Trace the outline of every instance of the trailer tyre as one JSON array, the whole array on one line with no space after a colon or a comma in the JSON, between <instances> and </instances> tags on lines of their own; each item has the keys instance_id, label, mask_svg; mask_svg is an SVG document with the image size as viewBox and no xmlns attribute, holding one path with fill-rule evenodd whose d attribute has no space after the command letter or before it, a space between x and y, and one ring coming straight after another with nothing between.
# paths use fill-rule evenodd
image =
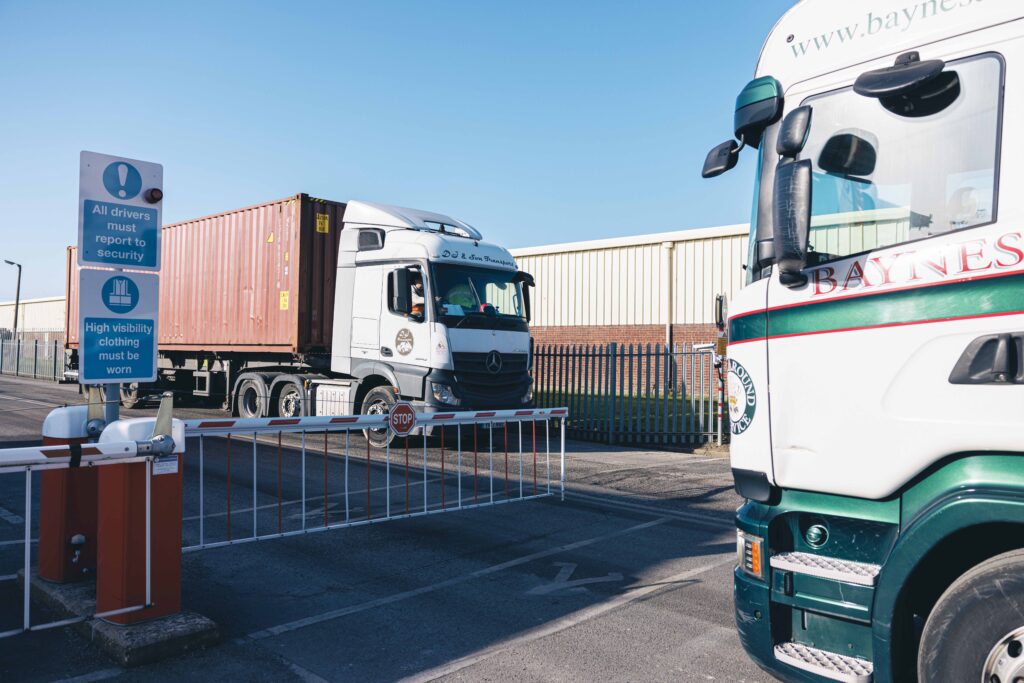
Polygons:
<instances>
[{"instance_id":1,"label":"trailer tyre","mask_svg":"<svg viewBox=\"0 0 1024 683\"><path fill-rule=\"evenodd\" d=\"M957 579L941 596L928 617L922 634L918 655L918 681L933 683L959 683L963 681L985 681L993 683L1016 683L1024 679L1024 550L1015 550L994 557L976 566Z\"/></svg>"},{"instance_id":2,"label":"trailer tyre","mask_svg":"<svg viewBox=\"0 0 1024 683\"><path fill-rule=\"evenodd\" d=\"M236 410L239 417L246 418L261 418L267 416L268 393L266 383L261 377L253 375L244 379L239 383L236 396Z\"/></svg>"},{"instance_id":3,"label":"trailer tyre","mask_svg":"<svg viewBox=\"0 0 1024 683\"><path fill-rule=\"evenodd\" d=\"M365 415L371 415L388 414L398 400L389 386L380 386L369 390L363 399L361 405L361 413ZM382 429L364 429L364 434L372 447L379 448L385 448L392 438L391 431L385 428Z\"/></svg>"}]
</instances>

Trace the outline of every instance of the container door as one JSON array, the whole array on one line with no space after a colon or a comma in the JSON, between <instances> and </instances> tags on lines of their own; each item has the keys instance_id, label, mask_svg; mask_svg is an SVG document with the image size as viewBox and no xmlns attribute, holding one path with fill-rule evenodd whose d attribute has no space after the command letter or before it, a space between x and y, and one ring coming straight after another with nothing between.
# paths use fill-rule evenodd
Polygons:
<instances>
[{"instance_id":1,"label":"container door","mask_svg":"<svg viewBox=\"0 0 1024 683\"><path fill-rule=\"evenodd\" d=\"M380 331L380 352L382 361L395 365L411 365L423 367L429 366L430 330L427 321L428 314L422 272L419 267L414 267L410 277L413 287L412 299L413 315L407 316L390 310L391 294L388 290L382 303ZM400 268L407 268L410 264L389 265L384 272L384 289L388 289L390 280L389 273Z\"/></svg>"},{"instance_id":2,"label":"container door","mask_svg":"<svg viewBox=\"0 0 1024 683\"><path fill-rule=\"evenodd\" d=\"M808 282L802 286L784 287L774 273L769 286L767 320L771 433L775 483L783 487L875 498L888 496L918 473L947 456L971 450L1021 450L1021 417L1024 407L1024 238L1020 197L1015 181L1020 172L1020 155L999 153L1020 135L1008 127L1021 120L1019 88L1002 85L1016 41L986 47L1001 50L952 59L932 46L920 59L946 58L945 71L958 81L936 100L884 103L842 87L809 97L787 93L787 102L812 106L811 130L799 158L812 160L813 180Z\"/></svg>"},{"instance_id":3,"label":"container door","mask_svg":"<svg viewBox=\"0 0 1024 683\"><path fill-rule=\"evenodd\" d=\"M380 356L380 315L384 290L383 283L384 267L376 265L357 265L354 281L352 312L352 358L363 360L378 360Z\"/></svg>"}]
</instances>

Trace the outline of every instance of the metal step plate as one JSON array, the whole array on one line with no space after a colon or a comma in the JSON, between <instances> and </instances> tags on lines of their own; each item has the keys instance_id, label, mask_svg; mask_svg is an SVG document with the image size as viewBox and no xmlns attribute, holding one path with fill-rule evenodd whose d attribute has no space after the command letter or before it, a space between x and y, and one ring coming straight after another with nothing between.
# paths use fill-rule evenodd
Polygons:
<instances>
[{"instance_id":1,"label":"metal step plate","mask_svg":"<svg viewBox=\"0 0 1024 683\"><path fill-rule=\"evenodd\" d=\"M873 664L866 660L830 652L793 642L787 642L775 646L774 651L776 659L792 666L828 679L850 683L871 683L873 676Z\"/></svg>"},{"instance_id":2,"label":"metal step plate","mask_svg":"<svg viewBox=\"0 0 1024 683\"><path fill-rule=\"evenodd\" d=\"M866 586L874 586L880 569L880 565L838 559L809 553L797 552L787 552L774 555L770 558L770 566L779 569Z\"/></svg>"}]
</instances>

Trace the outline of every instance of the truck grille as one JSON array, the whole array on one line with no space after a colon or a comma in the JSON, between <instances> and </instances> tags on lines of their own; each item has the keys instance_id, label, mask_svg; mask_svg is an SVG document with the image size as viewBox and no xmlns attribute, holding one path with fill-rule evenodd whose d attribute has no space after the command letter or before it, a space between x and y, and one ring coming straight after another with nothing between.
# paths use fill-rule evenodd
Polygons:
<instances>
[{"instance_id":1,"label":"truck grille","mask_svg":"<svg viewBox=\"0 0 1024 683\"><path fill-rule=\"evenodd\" d=\"M501 368L495 373L489 367L490 352L479 353L471 352L453 352L454 372L457 390L461 397L471 403L477 403L485 407L496 407L500 404L518 405L530 382L527 354L501 354Z\"/></svg>"}]
</instances>

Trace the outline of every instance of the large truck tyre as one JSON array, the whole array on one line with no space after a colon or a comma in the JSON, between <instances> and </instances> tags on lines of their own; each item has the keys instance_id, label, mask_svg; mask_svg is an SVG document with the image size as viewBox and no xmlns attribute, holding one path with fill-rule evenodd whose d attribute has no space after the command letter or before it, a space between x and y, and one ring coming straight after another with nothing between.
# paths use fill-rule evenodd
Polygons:
<instances>
[{"instance_id":1,"label":"large truck tyre","mask_svg":"<svg viewBox=\"0 0 1024 683\"><path fill-rule=\"evenodd\" d=\"M248 374L240 377L237 387L235 404L237 415L243 418L260 418L268 416L268 390L265 380L259 375Z\"/></svg>"},{"instance_id":2,"label":"large truck tyre","mask_svg":"<svg viewBox=\"0 0 1024 683\"><path fill-rule=\"evenodd\" d=\"M928 618L921 637L918 658L918 681L922 683L959 683L967 681L984 681L988 683L1024 683L1024 550L1015 550L994 557L976 566L961 576L942 594Z\"/></svg>"},{"instance_id":3,"label":"large truck tyre","mask_svg":"<svg viewBox=\"0 0 1024 683\"><path fill-rule=\"evenodd\" d=\"M366 415L388 414L398 400L389 386L379 386L369 390L361 402L360 413ZM393 437L389 429L365 429L363 433L373 448L384 448L389 444Z\"/></svg>"},{"instance_id":4,"label":"large truck tyre","mask_svg":"<svg viewBox=\"0 0 1024 683\"><path fill-rule=\"evenodd\" d=\"M276 411L278 416L288 418L301 417L309 414L306 403L306 395L302 386L295 381L288 380L281 383L276 390Z\"/></svg>"}]
</instances>

